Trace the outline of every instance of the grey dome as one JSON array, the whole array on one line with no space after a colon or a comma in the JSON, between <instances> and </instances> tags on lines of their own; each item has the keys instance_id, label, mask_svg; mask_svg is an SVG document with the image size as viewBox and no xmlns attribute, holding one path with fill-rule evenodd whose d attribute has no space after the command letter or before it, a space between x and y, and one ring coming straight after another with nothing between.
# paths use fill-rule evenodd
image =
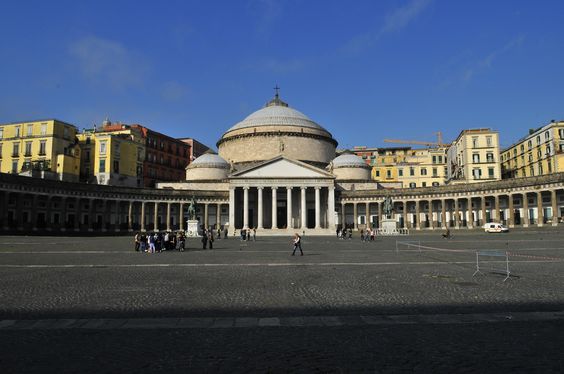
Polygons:
<instances>
[{"instance_id":1,"label":"grey dome","mask_svg":"<svg viewBox=\"0 0 564 374\"><path fill-rule=\"evenodd\" d=\"M200 156L193 161L187 168L215 168L228 169L230 168L230 164L220 156L216 154L211 153L207 153Z\"/></svg>"},{"instance_id":2,"label":"grey dome","mask_svg":"<svg viewBox=\"0 0 564 374\"><path fill-rule=\"evenodd\" d=\"M332 164L334 168L357 167L369 168L365 161L360 157L356 155L352 154L343 154L333 159Z\"/></svg>"},{"instance_id":3,"label":"grey dome","mask_svg":"<svg viewBox=\"0 0 564 374\"><path fill-rule=\"evenodd\" d=\"M226 133L239 129L266 126L292 126L310 128L324 131L328 133L328 131L318 124L302 113L290 107L277 96L267 104L265 107L256 111L229 129Z\"/></svg>"}]
</instances>

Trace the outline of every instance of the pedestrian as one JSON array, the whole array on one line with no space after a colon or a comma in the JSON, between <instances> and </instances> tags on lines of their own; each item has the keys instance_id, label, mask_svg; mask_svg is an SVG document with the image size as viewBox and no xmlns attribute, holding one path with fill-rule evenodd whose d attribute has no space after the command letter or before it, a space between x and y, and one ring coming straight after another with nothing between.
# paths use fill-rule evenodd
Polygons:
<instances>
[{"instance_id":1,"label":"pedestrian","mask_svg":"<svg viewBox=\"0 0 564 374\"><path fill-rule=\"evenodd\" d=\"M228 230L225 226L224 229L224 239L228 239Z\"/></svg>"},{"instance_id":2,"label":"pedestrian","mask_svg":"<svg viewBox=\"0 0 564 374\"><path fill-rule=\"evenodd\" d=\"M156 241L156 233L152 233L154 234L150 234L148 239L149 241L149 248L148 253L155 253L156 249L155 243Z\"/></svg>"},{"instance_id":3,"label":"pedestrian","mask_svg":"<svg viewBox=\"0 0 564 374\"><path fill-rule=\"evenodd\" d=\"M213 249L214 236L213 231L214 230L210 230L212 229L208 230L208 237L209 249Z\"/></svg>"},{"instance_id":4,"label":"pedestrian","mask_svg":"<svg viewBox=\"0 0 564 374\"><path fill-rule=\"evenodd\" d=\"M163 250L169 250L170 248L170 235L168 231L167 231L164 236L164 246Z\"/></svg>"},{"instance_id":5,"label":"pedestrian","mask_svg":"<svg viewBox=\"0 0 564 374\"><path fill-rule=\"evenodd\" d=\"M173 250L177 249L177 235L176 235L172 232L170 232L170 249Z\"/></svg>"},{"instance_id":6,"label":"pedestrian","mask_svg":"<svg viewBox=\"0 0 564 374\"><path fill-rule=\"evenodd\" d=\"M374 241L375 237L375 233L376 229L372 229L370 232L370 240L373 241Z\"/></svg>"},{"instance_id":7,"label":"pedestrian","mask_svg":"<svg viewBox=\"0 0 564 374\"><path fill-rule=\"evenodd\" d=\"M135 250L137 253L140 249L140 234L138 231L135 235L134 240L135 246Z\"/></svg>"},{"instance_id":8,"label":"pedestrian","mask_svg":"<svg viewBox=\"0 0 564 374\"><path fill-rule=\"evenodd\" d=\"M360 238L363 243L364 241L364 231L362 228L360 231Z\"/></svg>"},{"instance_id":9,"label":"pedestrian","mask_svg":"<svg viewBox=\"0 0 564 374\"><path fill-rule=\"evenodd\" d=\"M159 253L162 251L162 247L163 239L162 234L159 232L155 232L155 250L158 254Z\"/></svg>"},{"instance_id":10,"label":"pedestrian","mask_svg":"<svg viewBox=\"0 0 564 374\"><path fill-rule=\"evenodd\" d=\"M147 237L145 233L142 233L140 237L140 252L146 252L147 250Z\"/></svg>"},{"instance_id":11,"label":"pedestrian","mask_svg":"<svg viewBox=\"0 0 564 374\"><path fill-rule=\"evenodd\" d=\"M292 256L294 256L297 249L299 248L300 252L301 252L301 256L303 256L303 252L301 244L301 238L299 234L297 233L295 233L293 240L293 251Z\"/></svg>"},{"instance_id":12,"label":"pedestrian","mask_svg":"<svg viewBox=\"0 0 564 374\"><path fill-rule=\"evenodd\" d=\"M253 230L253 241L256 241L256 227L254 227Z\"/></svg>"},{"instance_id":13,"label":"pedestrian","mask_svg":"<svg viewBox=\"0 0 564 374\"><path fill-rule=\"evenodd\" d=\"M185 239L184 232L180 231L178 235L178 250L180 251L184 251L185 247Z\"/></svg>"},{"instance_id":14,"label":"pedestrian","mask_svg":"<svg viewBox=\"0 0 564 374\"><path fill-rule=\"evenodd\" d=\"M206 250L207 248L208 238L206 230L204 229L201 241L202 241L203 249Z\"/></svg>"},{"instance_id":15,"label":"pedestrian","mask_svg":"<svg viewBox=\"0 0 564 374\"><path fill-rule=\"evenodd\" d=\"M348 233L348 238L349 240L352 239L352 230L349 226Z\"/></svg>"},{"instance_id":16,"label":"pedestrian","mask_svg":"<svg viewBox=\"0 0 564 374\"><path fill-rule=\"evenodd\" d=\"M246 231L243 227L243 229L241 229L241 240L244 241L246 240Z\"/></svg>"},{"instance_id":17,"label":"pedestrian","mask_svg":"<svg viewBox=\"0 0 564 374\"><path fill-rule=\"evenodd\" d=\"M219 226L217 229L217 239L220 240L221 238L221 230Z\"/></svg>"},{"instance_id":18,"label":"pedestrian","mask_svg":"<svg viewBox=\"0 0 564 374\"><path fill-rule=\"evenodd\" d=\"M337 238L341 237L340 236L340 231L337 227L336 232Z\"/></svg>"}]
</instances>

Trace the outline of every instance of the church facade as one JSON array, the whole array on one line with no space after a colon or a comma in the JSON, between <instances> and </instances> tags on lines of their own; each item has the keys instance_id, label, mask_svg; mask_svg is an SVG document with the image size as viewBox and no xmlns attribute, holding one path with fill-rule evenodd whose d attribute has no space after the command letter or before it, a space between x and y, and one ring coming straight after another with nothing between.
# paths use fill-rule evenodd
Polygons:
<instances>
[{"instance_id":1,"label":"church facade","mask_svg":"<svg viewBox=\"0 0 564 374\"><path fill-rule=\"evenodd\" d=\"M230 231L230 235L243 228L256 228L261 235L287 235L296 232L305 232L312 235L333 235L338 228L350 227L355 230L380 227L384 200L391 197L393 204L393 216L398 228L420 230L477 228L490 221L505 223L510 227L558 225L564 214L564 174L469 184L407 189L393 185L384 185L371 179L369 166L358 156L351 154L336 155L337 142L330 132L300 112L289 106L277 95L263 107L228 129L217 142L218 154L206 153L197 158L187 167L185 181L159 183L155 189L94 185L38 179L0 173L0 229L5 232L73 234L94 233L125 233L133 231L182 230L186 228L188 202L193 198L196 202L196 216L201 226Z\"/></svg>"}]
</instances>

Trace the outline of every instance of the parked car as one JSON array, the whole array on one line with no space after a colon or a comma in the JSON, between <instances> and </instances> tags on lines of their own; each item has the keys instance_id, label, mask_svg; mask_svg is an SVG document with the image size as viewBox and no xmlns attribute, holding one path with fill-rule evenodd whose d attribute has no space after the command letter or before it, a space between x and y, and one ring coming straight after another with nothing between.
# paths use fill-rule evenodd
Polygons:
<instances>
[{"instance_id":1,"label":"parked car","mask_svg":"<svg viewBox=\"0 0 564 374\"><path fill-rule=\"evenodd\" d=\"M508 227L502 224L493 222L489 222L491 223L486 223L484 226L485 232L490 233L494 233L507 232L509 231Z\"/></svg>"}]
</instances>

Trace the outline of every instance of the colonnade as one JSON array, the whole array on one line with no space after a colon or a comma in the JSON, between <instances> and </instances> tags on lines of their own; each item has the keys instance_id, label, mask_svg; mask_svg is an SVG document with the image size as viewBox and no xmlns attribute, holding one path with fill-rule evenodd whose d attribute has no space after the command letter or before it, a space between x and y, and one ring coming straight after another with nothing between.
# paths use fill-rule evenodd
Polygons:
<instances>
[{"instance_id":1,"label":"colonnade","mask_svg":"<svg viewBox=\"0 0 564 374\"><path fill-rule=\"evenodd\" d=\"M313 186L301 185L295 186L291 185L281 186L259 186L245 185L243 186L231 186L229 194L229 222L233 224L231 229L251 228L275 230L280 229L308 229L321 230L335 227L334 213L335 201L334 186Z\"/></svg>"},{"instance_id":2,"label":"colonnade","mask_svg":"<svg viewBox=\"0 0 564 374\"><path fill-rule=\"evenodd\" d=\"M505 224L511 228L516 226L527 227L534 225L541 227L548 224L556 226L560 223L564 214L564 189L550 189L532 191L512 192L466 196L441 196L422 198L408 198L398 196L394 201L394 212L393 217L398 223L398 227L418 230L422 229L471 228L480 227L489 222L497 222ZM365 228L379 228L382 215L383 198L365 201L361 198L353 199L342 198L340 202L339 223L340 227L350 227L354 229Z\"/></svg>"}]
</instances>

